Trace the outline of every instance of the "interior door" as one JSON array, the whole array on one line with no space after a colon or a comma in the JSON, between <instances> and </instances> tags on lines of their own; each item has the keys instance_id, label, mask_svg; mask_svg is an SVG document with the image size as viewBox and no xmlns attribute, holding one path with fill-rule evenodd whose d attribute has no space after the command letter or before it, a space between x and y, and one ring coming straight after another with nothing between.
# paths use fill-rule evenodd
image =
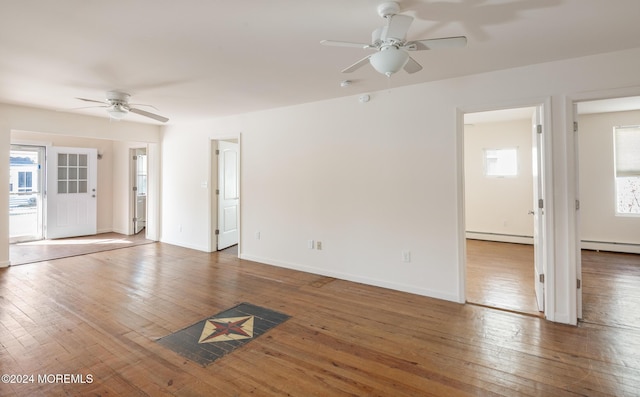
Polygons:
<instances>
[{"instance_id":1,"label":"interior door","mask_svg":"<svg viewBox=\"0 0 640 397\"><path fill-rule=\"evenodd\" d=\"M542 109L540 105L536 109L532 118L532 154L533 186L533 210L530 212L533 216L534 266L534 281L536 298L539 311L544 312L545 308L544 295L544 231L544 182L543 161L544 135L542 119Z\"/></svg>"},{"instance_id":2,"label":"interior door","mask_svg":"<svg viewBox=\"0 0 640 397\"><path fill-rule=\"evenodd\" d=\"M220 250L238 244L239 233L238 229L239 219L239 145L232 142L218 141L218 206L217 249Z\"/></svg>"},{"instance_id":3,"label":"interior door","mask_svg":"<svg viewBox=\"0 0 640 397\"><path fill-rule=\"evenodd\" d=\"M47 162L46 213L46 230L45 234L47 239L89 235L97 234L97 149L89 148L52 147L48 151Z\"/></svg>"},{"instance_id":4,"label":"interior door","mask_svg":"<svg viewBox=\"0 0 640 397\"><path fill-rule=\"evenodd\" d=\"M579 135L577 134L578 126L578 115L577 104L573 103L574 136L575 169L576 193L576 215L575 228L577 237L576 252L575 254L576 258L576 273L577 279L580 285L576 291L577 319L582 319L583 315L582 289L581 286L582 274L581 251L580 220L579 201L580 197L579 176Z\"/></svg>"}]
</instances>

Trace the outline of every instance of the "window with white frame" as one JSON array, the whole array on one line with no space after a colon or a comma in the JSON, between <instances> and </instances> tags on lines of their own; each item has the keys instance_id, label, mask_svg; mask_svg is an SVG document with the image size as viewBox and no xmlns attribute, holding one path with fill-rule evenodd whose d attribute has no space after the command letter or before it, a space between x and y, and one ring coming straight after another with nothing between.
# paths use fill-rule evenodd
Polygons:
<instances>
[{"instance_id":1,"label":"window with white frame","mask_svg":"<svg viewBox=\"0 0 640 397\"><path fill-rule=\"evenodd\" d=\"M640 216L640 126L623 126L614 128L615 179L616 191L616 215Z\"/></svg>"},{"instance_id":2,"label":"window with white frame","mask_svg":"<svg viewBox=\"0 0 640 397\"><path fill-rule=\"evenodd\" d=\"M504 148L502 149L484 149L484 172L486 177L513 177L518 175L518 152L517 148Z\"/></svg>"}]
</instances>

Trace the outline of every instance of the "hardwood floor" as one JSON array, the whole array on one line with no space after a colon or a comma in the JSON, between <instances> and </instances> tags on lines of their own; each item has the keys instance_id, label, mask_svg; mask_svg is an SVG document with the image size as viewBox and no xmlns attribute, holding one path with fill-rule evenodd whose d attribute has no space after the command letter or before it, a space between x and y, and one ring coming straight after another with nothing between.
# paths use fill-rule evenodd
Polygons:
<instances>
[{"instance_id":1,"label":"hardwood floor","mask_svg":"<svg viewBox=\"0 0 640 397\"><path fill-rule=\"evenodd\" d=\"M104 251L129 247L133 245L152 243L154 241L145 239L144 232L134 235L125 235L111 232L94 235L78 237L47 240L42 240L20 243L10 244L10 260L12 265L18 265L62 258L86 254L95 252Z\"/></svg>"},{"instance_id":2,"label":"hardwood floor","mask_svg":"<svg viewBox=\"0 0 640 397\"><path fill-rule=\"evenodd\" d=\"M538 309L534 287L534 254L532 245L504 243L469 239L467 243L466 284L466 292L467 302L539 316L543 316Z\"/></svg>"},{"instance_id":3,"label":"hardwood floor","mask_svg":"<svg viewBox=\"0 0 640 397\"><path fill-rule=\"evenodd\" d=\"M224 253L210 254L158 243L81 256L0 269L0 373L35 376L34 382L0 384L1 396L69 395L74 396L282 396L637 396L640 391L640 329L586 323L576 327L551 323L539 318L472 305L465 305L249 262ZM288 320L204 368L160 345L156 340L243 302L261 306L292 316ZM38 382L38 374L50 381L57 379L46 374L82 375L86 383L54 382Z\"/></svg>"},{"instance_id":4,"label":"hardwood floor","mask_svg":"<svg viewBox=\"0 0 640 397\"><path fill-rule=\"evenodd\" d=\"M611 326L640 328L640 255L582 250L582 272L583 320L587 322Z\"/></svg>"},{"instance_id":5,"label":"hardwood floor","mask_svg":"<svg viewBox=\"0 0 640 397\"><path fill-rule=\"evenodd\" d=\"M534 315L541 315L537 310L533 281L533 247L529 245L515 244L475 240L467 240L467 275L466 284L467 302ZM640 329L640 255L631 254L582 250L582 276L583 322L620 327L630 327Z\"/></svg>"}]
</instances>

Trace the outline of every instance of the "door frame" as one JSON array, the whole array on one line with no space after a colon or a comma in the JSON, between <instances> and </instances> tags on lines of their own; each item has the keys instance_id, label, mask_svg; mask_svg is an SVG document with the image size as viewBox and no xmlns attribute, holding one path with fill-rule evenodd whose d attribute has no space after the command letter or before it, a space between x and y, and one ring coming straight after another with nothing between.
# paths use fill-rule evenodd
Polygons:
<instances>
[{"instance_id":1,"label":"door frame","mask_svg":"<svg viewBox=\"0 0 640 397\"><path fill-rule=\"evenodd\" d=\"M582 102L640 96L640 87L636 86L578 93L566 97L564 105L566 111L567 153L574 158L567 159L568 171L568 180L571 185L567 187L569 194L569 201L580 202L579 170L579 125L577 133L574 129L574 125L579 121L576 107L578 103ZM581 213L577 205L575 211L569 211L569 249L570 261L572 265L569 269L571 279L579 280L582 285L582 274L581 235L580 231ZM573 299L569 307L575 309L575 313L570 313L570 317L574 318L579 321L583 318L582 288L578 288L576 284L571 283L570 295Z\"/></svg>"},{"instance_id":2,"label":"door frame","mask_svg":"<svg viewBox=\"0 0 640 397\"><path fill-rule=\"evenodd\" d=\"M208 221L208 239L207 248L208 252L213 252L217 251L217 237L215 233L218 223L218 200L215 193L217 188L218 180L218 159L216 153L218 146L218 141L231 141L238 144L239 159L238 172L239 186L238 190L239 194L238 215L238 257L241 257L242 247L242 167L243 160L242 145L242 134L239 132L234 134L214 135L209 137L210 141L209 148L208 180L200 186L208 189L208 199L209 203L208 208L209 213L207 217Z\"/></svg>"},{"instance_id":3,"label":"door frame","mask_svg":"<svg viewBox=\"0 0 640 397\"><path fill-rule=\"evenodd\" d=\"M141 146L139 147L134 147L129 149L130 173L130 178L129 195L130 193L129 207L130 219L131 223L127 229L133 234L136 234L136 221L132 220L137 216L137 182L138 166L136 158L139 155L143 155L139 152L144 150L144 155L147 156L147 146ZM146 223L148 216L147 212L148 204L145 204L145 237L147 234L147 230ZM147 188L149 183L148 166L148 157L146 157L147 173ZM145 199L148 200L148 192Z\"/></svg>"},{"instance_id":4,"label":"door frame","mask_svg":"<svg viewBox=\"0 0 640 397\"><path fill-rule=\"evenodd\" d=\"M545 305L544 316L547 320L555 321L554 306L555 308L555 264L553 260L554 245L553 222L553 212L552 155L550 134L551 128L551 97L522 101L516 101L486 106L473 106L457 107L456 112L456 158L457 170L458 244L459 269L458 278L458 302L466 304L466 238L464 160L464 114L469 113L492 111L530 107L540 107L542 111L542 123L543 133L547 135L547 139L543 139L542 176L544 187L544 198L545 216L544 228L540 233L543 239L542 258L543 271L545 275L544 300Z\"/></svg>"},{"instance_id":5,"label":"door frame","mask_svg":"<svg viewBox=\"0 0 640 397\"><path fill-rule=\"evenodd\" d=\"M35 240L24 240L18 239L14 241L11 237L9 238L10 244L25 241L37 241L45 239L46 211L46 181L47 175L46 158L49 145L41 143L22 142L10 141L10 154L14 147L29 148L34 148L41 154L41 158L39 160L38 191L37 192L40 197L37 207L36 223L37 223L38 234ZM11 233L9 230L9 236Z\"/></svg>"}]
</instances>

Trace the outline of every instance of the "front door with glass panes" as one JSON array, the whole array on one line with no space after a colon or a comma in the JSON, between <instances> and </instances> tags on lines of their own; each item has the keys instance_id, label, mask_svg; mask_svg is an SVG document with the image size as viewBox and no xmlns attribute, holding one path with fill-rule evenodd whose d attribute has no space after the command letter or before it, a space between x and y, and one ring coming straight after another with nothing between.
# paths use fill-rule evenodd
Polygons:
<instances>
[{"instance_id":1,"label":"front door with glass panes","mask_svg":"<svg viewBox=\"0 0 640 397\"><path fill-rule=\"evenodd\" d=\"M47 156L47 173L46 204L47 218L45 235L47 239L97 234L97 149L88 148L51 147Z\"/></svg>"}]
</instances>

